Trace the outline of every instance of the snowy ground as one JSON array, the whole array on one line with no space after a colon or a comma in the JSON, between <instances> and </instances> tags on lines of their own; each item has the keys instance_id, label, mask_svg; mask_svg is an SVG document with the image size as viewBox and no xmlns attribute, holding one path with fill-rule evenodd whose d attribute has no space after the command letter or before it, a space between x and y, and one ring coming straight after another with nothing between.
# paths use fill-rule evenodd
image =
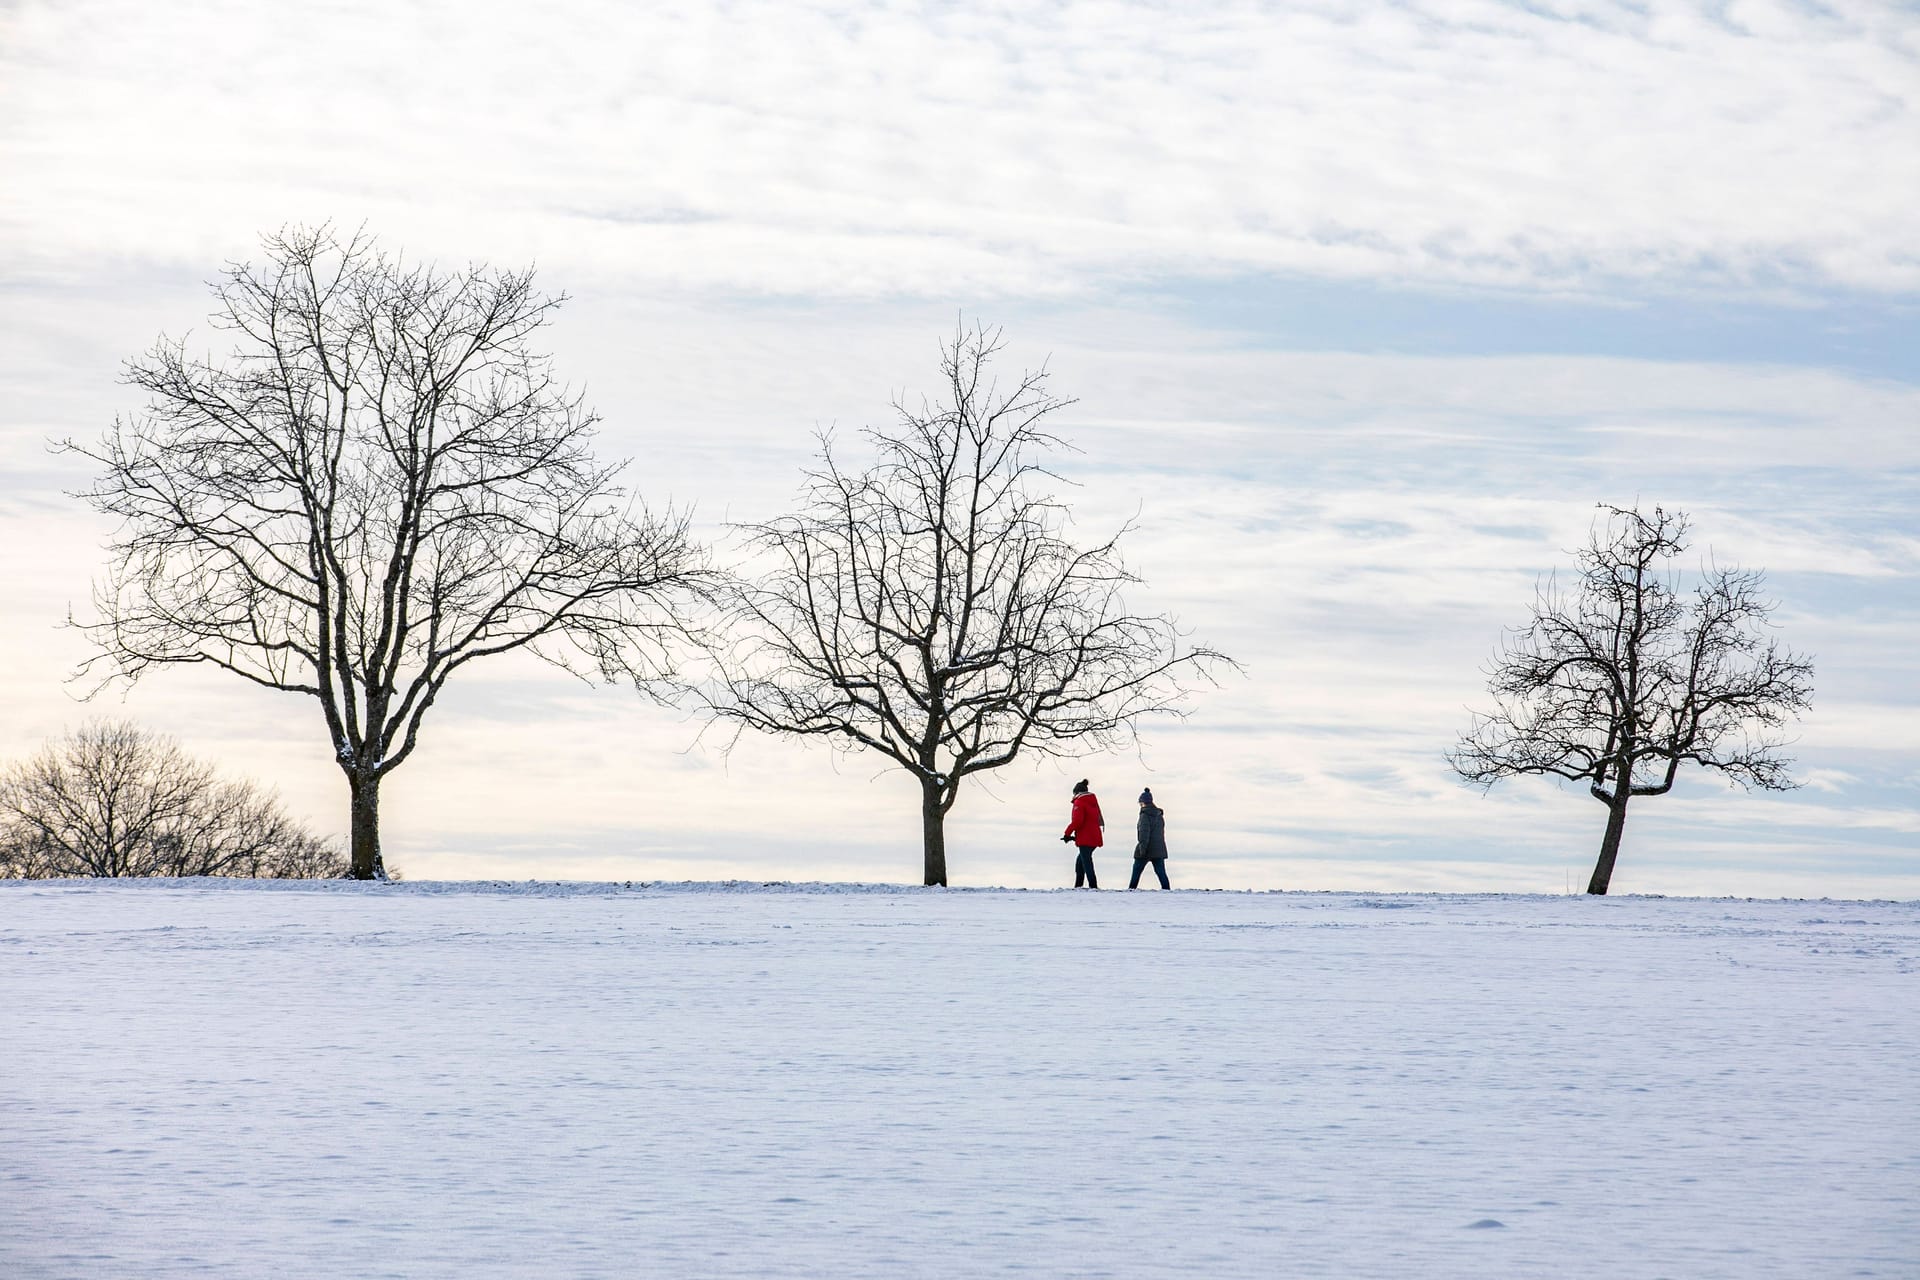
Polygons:
<instances>
[{"instance_id":1,"label":"snowy ground","mask_svg":"<svg viewBox=\"0 0 1920 1280\"><path fill-rule=\"evenodd\" d=\"M0 1275L11 1277L1031 1276L1920 1277L1920 903L799 889L727 887L214 884L0 886Z\"/></svg>"}]
</instances>

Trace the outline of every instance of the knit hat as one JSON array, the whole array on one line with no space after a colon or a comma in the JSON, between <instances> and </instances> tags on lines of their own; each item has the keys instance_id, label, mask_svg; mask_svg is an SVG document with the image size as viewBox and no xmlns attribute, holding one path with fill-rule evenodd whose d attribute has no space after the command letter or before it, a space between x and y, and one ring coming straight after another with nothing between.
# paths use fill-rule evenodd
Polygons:
<instances>
[{"instance_id":1,"label":"knit hat","mask_svg":"<svg viewBox=\"0 0 1920 1280\"><path fill-rule=\"evenodd\" d=\"M1146 805L1152 805L1154 802L1151 789L1143 789L1139 797L1139 803Z\"/></svg>"},{"instance_id":2,"label":"knit hat","mask_svg":"<svg viewBox=\"0 0 1920 1280\"><path fill-rule=\"evenodd\" d=\"M1075 784L1073 788L1073 794L1078 795L1085 793L1089 790L1089 781L1086 779L1082 779Z\"/></svg>"}]
</instances>

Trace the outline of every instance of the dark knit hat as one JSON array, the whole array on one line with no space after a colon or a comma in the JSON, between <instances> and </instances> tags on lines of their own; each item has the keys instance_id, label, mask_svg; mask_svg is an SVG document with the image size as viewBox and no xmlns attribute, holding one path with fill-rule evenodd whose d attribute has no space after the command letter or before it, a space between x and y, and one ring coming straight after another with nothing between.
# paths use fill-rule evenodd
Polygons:
<instances>
[{"instance_id":1,"label":"dark knit hat","mask_svg":"<svg viewBox=\"0 0 1920 1280\"><path fill-rule=\"evenodd\" d=\"M1075 784L1073 788L1073 794L1077 795L1085 793L1089 790L1089 781L1086 779L1082 779Z\"/></svg>"},{"instance_id":2,"label":"dark knit hat","mask_svg":"<svg viewBox=\"0 0 1920 1280\"><path fill-rule=\"evenodd\" d=\"M1151 789L1143 789L1139 797L1139 803L1146 805L1152 805L1154 802Z\"/></svg>"}]
</instances>

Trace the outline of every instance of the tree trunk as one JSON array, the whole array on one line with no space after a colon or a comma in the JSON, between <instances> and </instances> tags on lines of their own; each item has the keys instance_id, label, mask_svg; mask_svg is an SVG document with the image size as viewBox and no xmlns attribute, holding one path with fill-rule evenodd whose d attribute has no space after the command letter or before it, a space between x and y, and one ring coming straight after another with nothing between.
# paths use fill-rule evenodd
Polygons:
<instances>
[{"instance_id":1,"label":"tree trunk","mask_svg":"<svg viewBox=\"0 0 1920 1280\"><path fill-rule=\"evenodd\" d=\"M945 886L947 882L944 831L945 808L942 803L940 784L923 779L922 784L923 847L924 851L924 884Z\"/></svg>"},{"instance_id":2,"label":"tree trunk","mask_svg":"<svg viewBox=\"0 0 1920 1280\"><path fill-rule=\"evenodd\" d=\"M1622 785L1616 798L1609 803L1609 816L1598 860L1587 890L1589 894L1606 895L1622 838L1630 792Z\"/></svg>"},{"instance_id":3,"label":"tree trunk","mask_svg":"<svg viewBox=\"0 0 1920 1280\"><path fill-rule=\"evenodd\" d=\"M378 812L379 778L348 774L351 794L351 836L350 877L359 880L386 880L386 875L379 845Z\"/></svg>"}]
</instances>

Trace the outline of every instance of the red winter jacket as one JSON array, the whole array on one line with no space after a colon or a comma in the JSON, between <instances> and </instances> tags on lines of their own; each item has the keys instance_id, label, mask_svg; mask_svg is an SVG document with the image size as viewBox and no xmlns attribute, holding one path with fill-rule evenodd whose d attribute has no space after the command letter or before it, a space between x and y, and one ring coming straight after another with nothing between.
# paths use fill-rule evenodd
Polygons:
<instances>
[{"instance_id":1,"label":"red winter jacket","mask_svg":"<svg viewBox=\"0 0 1920 1280\"><path fill-rule=\"evenodd\" d=\"M1099 847L1103 845L1103 819L1095 794L1088 792L1073 797L1070 821L1064 833L1079 847Z\"/></svg>"}]
</instances>

